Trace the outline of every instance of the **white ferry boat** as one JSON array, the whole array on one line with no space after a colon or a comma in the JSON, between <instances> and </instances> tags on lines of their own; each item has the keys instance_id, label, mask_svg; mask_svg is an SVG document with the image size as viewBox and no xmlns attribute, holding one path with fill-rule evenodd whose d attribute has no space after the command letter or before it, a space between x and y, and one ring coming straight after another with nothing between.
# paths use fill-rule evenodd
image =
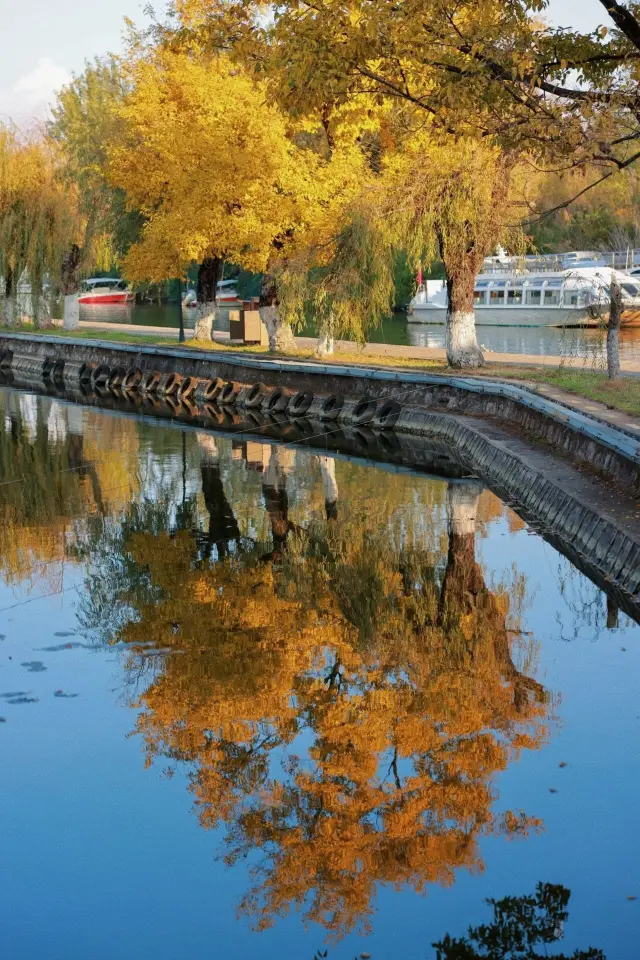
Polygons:
<instances>
[{"instance_id":1,"label":"white ferry boat","mask_svg":"<svg viewBox=\"0 0 640 960\"><path fill-rule=\"evenodd\" d=\"M598 326L607 318L610 299L611 268L589 267L546 273L485 273L477 276L474 293L474 306L477 325L506 326L544 326L567 327ZM448 306L447 290L444 280L428 280L420 285L409 307L409 322L445 323ZM626 325L640 325L640 278L617 272L625 308L622 321Z\"/></svg>"}]
</instances>

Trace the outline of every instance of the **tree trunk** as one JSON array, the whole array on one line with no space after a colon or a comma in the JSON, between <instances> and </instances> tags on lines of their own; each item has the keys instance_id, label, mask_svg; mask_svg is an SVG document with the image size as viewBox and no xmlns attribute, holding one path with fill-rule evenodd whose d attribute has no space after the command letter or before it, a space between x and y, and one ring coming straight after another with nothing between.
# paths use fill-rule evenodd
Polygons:
<instances>
[{"instance_id":1,"label":"tree trunk","mask_svg":"<svg viewBox=\"0 0 640 960\"><path fill-rule=\"evenodd\" d=\"M217 312L217 303L213 301L211 302L198 302L194 311L195 317L194 339L202 341L212 341L215 327L215 323Z\"/></svg>"},{"instance_id":2,"label":"tree trunk","mask_svg":"<svg viewBox=\"0 0 640 960\"><path fill-rule=\"evenodd\" d=\"M284 352L290 353L295 351L296 347L295 339L290 326L282 322L277 306L260 306L260 313L261 319L267 330L270 351L279 353Z\"/></svg>"},{"instance_id":3,"label":"tree trunk","mask_svg":"<svg viewBox=\"0 0 640 960\"><path fill-rule=\"evenodd\" d=\"M79 326L80 306L79 306L77 293L65 294L64 299L63 330L76 330Z\"/></svg>"},{"instance_id":4,"label":"tree trunk","mask_svg":"<svg viewBox=\"0 0 640 960\"><path fill-rule=\"evenodd\" d=\"M613 599L607 596L607 621L606 623L607 629L617 629L619 625L619 608Z\"/></svg>"},{"instance_id":5,"label":"tree trunk","mask_svg":"<svg viewBox=\"0 0 640 960\"><path fill-rule=\"evenodd\" d=\"M197 300L194 337L197 340L212 341L217 313L217 287L222 261L218 258L205 258L199 268L197 284Z\"/></svg>"},{"instance_id":6,"label":"tree trunk","mask_svg":"<svg viewBox=\"0 0 640 960\"><path fill-rule=\"evenodd\" d=\"M442 584L439 607L439 623L453 634L463 617L469 613L473 606L476 597L483 587L482 573L476 561L475 551L476 526L478 505L481 488L478 483L470 481L461 483L451 483L448 488L449 542L447 565Z\"/></svg>"},{"instance_id":7,"label":"tree trunk","mask_svg":"<svg viewBox=\"0 0 640 960\"><path fill-rule=\"evenodd\" d=\"M63 328L67 330L77 329L79 325L79 316L78 291L79 287L78 272L81 261L81 251L78 245L74 244L65 254L62 261L61 278L61 289L64 299Z\"/></svg>"},{"instance_id":8,"label":"tree trunk","mask_svg":"<svg viewBox=\"0 0 640 960\"><path fill-rule=\"evenodd\" d=\"M241 537L239 526L232 508L228 501L225 493L219 465L209 459L203 459L201 464L202 486L206 508L209 514L209 524L204 553L206 559L210 558L214 547L219 558L223 558L229 555L232 543L239 544Z\"/></svg>"},{"instance_id":9,"label":"tree trunk","mask_svg":"<svg viewBox=\"0 0 640 960\"><path fill-rule=\"evenodd\" d=\"M607 329L607 366L609 379L619 379L621 375L619 348L619 334L623 310L622 294L620 286L614 272L611 279L610 296L610 311Z\"/></svg>"},{"instance_id":10,"label":"tree trunk","mask_svg":"<svg viewBox=\"0 0 640 960\"><path fill-rule=\"evenodd\" d=\"M320 328L316 347L315 351L315 355L319 357L324 357L333 355L335 346L334 335L334 325L333 318L331 315L327 320L323 322Z\"/></svg>"},{"instance_id":11,"label":"tree trunk","mask_svg":"<svg viewBox=\"0 0 640 960\"><path fill-rule=\"evenodd\" d=\"M61 276L61 292L65 297L69 295L77 294L79 286L78 276L78 272L81 260L81 251L78 245L74 244L65 254L62 259Z\"/></svg>"},{"instance_id":12,"label":"tree trunk","mask_svg":"<svg viewBox=\"0 0 640 960\"><path fill-rule=\"evenodd\" d=\"M267 330L269 341L269 348L271 352L294 352L296 348L295 339L290 326L282 321L278 309L277 287L275 279L270 274L264 274L260 299L260 316Z\"/></svg>"},{"instance_id":13,"label":"tree trunk","mask_svg":"<svg viewBox=\"0 0 640 960\"><path fill-rule=\"evenodd\" d=\"M477 341L473 297L475 282L475 255L466 269L447 274L448 311L446 321L446 341L447 359L449 366L457 368L477 368L484 365L484 358Z\"/></svg>"},{"instance_id":14,"label":"tree trunk","mask_svg":"<svg viewBox=\"0 0 640 960\"><path fill-rule=\"evenodd\" d=\"M325 506L325 511L327 520L333 520L337 519L338 513L337 507L338 499L338 487L335 474L335 469L336 463L334 458L322 456L319 457L323 487Z\"/></svg>"},{"instance_id":15,"label":"tree trunk","mask_svg":"<svg viewBox=\"0 0 640 960\"><path fill-rule=\"evenodd\" d=\"M5 275L4 282L3 314L2 319L4 324L8 326L13 326L15 321L14 275L12 270L9 266Z\"/></svg>"}]
</instances>

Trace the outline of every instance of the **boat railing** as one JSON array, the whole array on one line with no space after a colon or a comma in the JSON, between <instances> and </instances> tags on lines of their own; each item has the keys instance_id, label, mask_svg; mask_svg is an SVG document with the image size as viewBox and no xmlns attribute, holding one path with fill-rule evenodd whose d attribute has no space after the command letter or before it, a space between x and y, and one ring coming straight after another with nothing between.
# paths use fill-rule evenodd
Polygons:
<instances>
[{"instance_id":1,"label":"boat railing","mask_svg":"<svg viewBox=\"0 0 640 960\"><path fill-rule=\"evenodd\" d=\"M621 251L596 252L592 258L583 258L574 257L570 254L547 254L518 256L499 259L490 257L485 260L482 272L499 274L512 273L544 273L561 272L583 266L599 266L610 267L623 272L640 266L640 249L630 249Z\"/></svg>"}]
</instances>

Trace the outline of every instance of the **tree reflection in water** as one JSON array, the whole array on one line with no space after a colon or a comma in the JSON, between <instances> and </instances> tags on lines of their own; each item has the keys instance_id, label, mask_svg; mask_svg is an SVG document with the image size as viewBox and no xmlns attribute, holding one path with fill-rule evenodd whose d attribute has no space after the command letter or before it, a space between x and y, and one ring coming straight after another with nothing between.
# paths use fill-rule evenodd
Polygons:
<instances>
[{"instance_id":1,"label":"tree reflection in water","mask_svg":"<svg viewBox=\"0 0 640 960\"><path fill-rule=\"evenodd\" d=\"M489 899L487 903L493 907L493 922L469 929L467 936L459 939L446 935L441 942L432 944L436 951L437 960L498 960L606 960L605 954L600 949L590 948L585 951L577 950L571 954L549 954L548 945L555 943L563 937L564 925L568 919L568 905L571 894L568 889L560 885L539 883L534 896L506 897L500 900Z\"/></svg>"},{"instance_id":2,"label":"tree reflection in water","mask_svg":"<svg viewBox=\"0 0 640 960\"><path fill-rule=\"evenodd\" d=\"M136 729L144 741L148 762L161 758L188 765L198 818L204 828L222 828L229 865L251 855L251 882L240 907L261 930L293 908L326 928L332 939L369 929L376 888L381 882L425 891L429 884L451 885L458 869L482 870L479 840L489 835L525 836L542 824L521 810L494 813L495 776L524 751L538 749L547 739L553 699L535 679L520 672L514 662L508 592L488 589L475 550L479 485L455 482L448 487L449 536L446 553L422 547L387 515L384 523L341 505L334 467L320 458L324 512L304 525L291 520L288 478L295 464L290 450L274 447L262 473L263 501L272 534L268 543L243 538L218 465L216 444L202 443L202 492L209 520L205 533L173 528L160 503L135 509L101 553L110 560L98 573L100 604L84 612L88 622L110 625L112 640L127 644L127 669L143 686Z\"/></svg>"}]
</instances>

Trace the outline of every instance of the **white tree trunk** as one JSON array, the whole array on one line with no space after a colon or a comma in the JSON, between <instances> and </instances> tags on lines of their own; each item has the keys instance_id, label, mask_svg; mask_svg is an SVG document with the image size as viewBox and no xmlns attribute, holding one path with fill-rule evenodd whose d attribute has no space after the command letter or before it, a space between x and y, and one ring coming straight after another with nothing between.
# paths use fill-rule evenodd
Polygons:
<instances>
[{"instance_id":1,"label":"white tree trunk","mask_svg":"<svg viewBox=\"0 0 640 960\"><path fill-rule=\"evenodd\" d=\"M195 316L195 322L194 339L204 341L209 341L213 340L213 334L215 326L215 321L217 313L217 305L215 301L199 303L194 310Z\"/></svg>"},{"instance_id":2,"label":"white tree trunk","mask_svg":"<svg viewBox=\"0 0 640 960\"><path fill-rule=\"evenodd\" d=\"M10 296L5 298L3 306L4 308L3 315L4 323L8 326L13 326L15 322L15 301L14 297Z\"/></svg>"},{"instance_id":3,"label":"white tree trunk","mask_svg":"<svg viewBox=\"0 0 640 960\"><path fill-rule=\"evenodd\" d=\"M446 328L446 347L448 364L453 367L476 368L484 365L484 358L476 338L475 312L452 311L447 315Z\"/></svg>"},{"instance_id":4,"label":"white tree trunk","mask_svg":"<svg viewBox=\"0 0 640 960\"><path fill-rule=\"evenodd\" d=\"M323 324L320 329L317 343L315 351L316 356L321 357L330 356L334 354L335 343L334 338L334 320L332 315Z\"/></svg>"},{"instance_id":5,"label":"white tree trunk","mask_svg":"<svg viewBox=\"0 0 640 960\"><path fill-rule=\"evenodd\" d=\"M451 483L448 488L449 515L452 533L459 536L466 536L475 534L479 499L481 488L477 483Z\"/></svg>"},{"instance_id":6,"label":"white tree trunk","mask_svg":"<svg viewBox=\"0 0 640 960\"><path fill-rule=\"evenodd\" d=\"M296 343L290 325L282 323L277 307L273 306L265 306L260 308L260 314L262 321L266 327L269 340L269 348L271 352L292 352L296 350Z\"/></svg>"},{"instance_id":7,"label":"white tree trunk","mask_svg":"<svg viewBox=\"0 0 640 960\"><path fill-rule=\"evenodd\" d=\"M64 295L63 330L75 330L79 327L80 319L80 307L77 294Z\"/></svg>"},{"instance_id":8,"label":"white tree trunk","mask_svg":"<svg viewBox=\"0 0 640 960\"><path fill-rule=\"evenodd\" d=\"M322 479L325 504L333 504L337 503L339 493L335 473L336 462L334 458L322 456L319 457Z\"/></svg>"},{"instance_id":9,"label":"white tree trunk","mask_svg":"<svg viewBox=\"0 0 640 960\"><path fill-rule=\"evenodd\" d=\"M41 328L49 328L53 327L52 310L51 299L43 293L38 300L34 321L36 325Z\"/></svg>"},{"instance_id":10,"label":"white tree trunk","mask_svg":"<svg viewBox=\"0 0 640 960\"><path fill-rule=\"evenodd\" d=\"M334 338L330 333L320 332L315 350L315 355L319 357L324 357L333 355L335 346Z\"/></svg>"},{"instance_id":11,"label":"white tree trunk","mask_svg":"<svg viewBox=\"0 0 640 960\"><path fill-rule=\"evenodd\" d=\"M607 366L609 379L619 379L621 375L619 344L619 327L614 327L610 326L607 331L606 349L607 355Z\"/></svg>"},{"instance_id":12,"label":"white tree trunk","mask_svg":"<svg viewBox=\"0 0 640 960\"><path fill-rule=\"evenodd\" d=\"M219 453L216 439L210 434L199 432L195 435L200 449L203 461L210 463L219 463Z\"/></svg>"}]
</instances>

